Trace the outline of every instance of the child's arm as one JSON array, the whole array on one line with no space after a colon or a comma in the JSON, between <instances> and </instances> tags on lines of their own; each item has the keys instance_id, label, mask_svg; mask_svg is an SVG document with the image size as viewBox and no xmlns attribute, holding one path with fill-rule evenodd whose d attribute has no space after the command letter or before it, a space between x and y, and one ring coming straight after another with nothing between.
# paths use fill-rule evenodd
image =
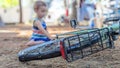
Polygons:
<instances>
[{"instance_id":1,"label":"child's arm","mask_svg":"<svg viewBox=\"0 0 120 68\"><path fill-rule=\"evenodd\" d=\"M40 22L41 21L36 21L35 23L38 28L45 34L48 38L53 39L47 31L45 30Z\"/></svg>"}]
</instances>

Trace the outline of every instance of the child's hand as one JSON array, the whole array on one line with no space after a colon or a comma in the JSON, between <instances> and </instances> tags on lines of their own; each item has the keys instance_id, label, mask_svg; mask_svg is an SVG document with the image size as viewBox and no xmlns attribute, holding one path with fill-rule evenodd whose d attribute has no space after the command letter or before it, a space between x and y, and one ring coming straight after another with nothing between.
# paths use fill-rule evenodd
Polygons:
<instances>
[{"instance_id":1,"label":"child's hand","mask_svg":"<svg viewBox=\"0 0 120 68\"><path fill-rule=\"evenodd\" d=\"M50 38L51 40L55 40L56 39L56 35L51 35Z\"/></svg>"},{"instance_id":2,"label":"child's hand","mask_svg":"<svg viewBox=\"0 0 120 68\"><path fill-rule=\"evenodd\" d=\"M54 40L57 38L52 37L49 39Z\"/></svg>"}]
</instances>

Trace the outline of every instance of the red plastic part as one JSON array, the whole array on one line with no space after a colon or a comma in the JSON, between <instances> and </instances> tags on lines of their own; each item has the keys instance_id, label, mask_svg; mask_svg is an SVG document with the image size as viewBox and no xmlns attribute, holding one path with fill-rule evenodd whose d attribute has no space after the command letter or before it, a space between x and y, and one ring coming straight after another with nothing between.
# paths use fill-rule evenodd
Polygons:
<instances>
[{"instance_id":1,"label":"red plastic part","mask_svg":"<svg viewBox=\"0 0 120 68\"><path fill-rule=\"evenodd\" d=\"M60 51L63 59L66 59L65 51L63 46L63 42L61 40L60 45Z\"/></svg>"},{"instance_id":2,"label":"red plastic part","mask_svg":"<svg viewBox=\"0 0 120 68\"><path fill-rule=\"evenodd\" d=\"M68 18L69 15L69 11L67 7L66 9L66 15Z\"/></svg>"}]
</instances>

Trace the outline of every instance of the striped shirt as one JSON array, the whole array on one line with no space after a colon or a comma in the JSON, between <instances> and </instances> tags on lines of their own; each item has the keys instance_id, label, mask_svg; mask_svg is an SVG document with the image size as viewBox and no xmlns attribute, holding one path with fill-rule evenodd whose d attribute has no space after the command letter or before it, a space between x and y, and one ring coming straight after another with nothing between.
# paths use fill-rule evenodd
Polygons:
<instances>
[{"instance_id":1,"label":"striped shirt","mask_svg":"<svg viewBox=\"0 0 120 68\"><path fill-rule=\"evenodd\" d=\"M45 21L42 19L40 19L36 18L33 23L33 27L32 28L33 32L31 38L29 39L36 41L41 41L39 40L44 41L50 41L50 39L45 35L44 34L38 27L34 25L35 21L39 20L40 22L40 23L45 30L47 30L47 27Z\"/></svg>"}]
</instances>

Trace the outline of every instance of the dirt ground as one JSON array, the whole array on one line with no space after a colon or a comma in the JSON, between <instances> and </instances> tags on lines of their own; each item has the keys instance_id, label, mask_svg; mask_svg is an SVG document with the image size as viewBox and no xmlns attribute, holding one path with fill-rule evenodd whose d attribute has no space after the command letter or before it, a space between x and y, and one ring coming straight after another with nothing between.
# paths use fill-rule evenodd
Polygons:
<instances>
[{"instance_id":1,"label":"dirt ground","mask_svg":"<svg viewBox=\"0 0 120 68\"><path fill-rule=\"evenodd\" d=\"M21 48L20 46L24 44L28 41L29 37L31 34L31 26L23 25L14 25L16 26L11 25L10 26L0 27L0 68L120 68L120 50L119 41L118 39L115 43L115 47L117 48L113 49L108 49L95 54L89 56L83 59L80 59L76 61L69 63L68 63L60 57L44 60L37 60L24 63L23 62L19 62L17 55L17 54L20 50ZM67 27L48 27L49 30L51 34L66 32L71 30L73 30Z\"/></svg>"}]
</instances>

